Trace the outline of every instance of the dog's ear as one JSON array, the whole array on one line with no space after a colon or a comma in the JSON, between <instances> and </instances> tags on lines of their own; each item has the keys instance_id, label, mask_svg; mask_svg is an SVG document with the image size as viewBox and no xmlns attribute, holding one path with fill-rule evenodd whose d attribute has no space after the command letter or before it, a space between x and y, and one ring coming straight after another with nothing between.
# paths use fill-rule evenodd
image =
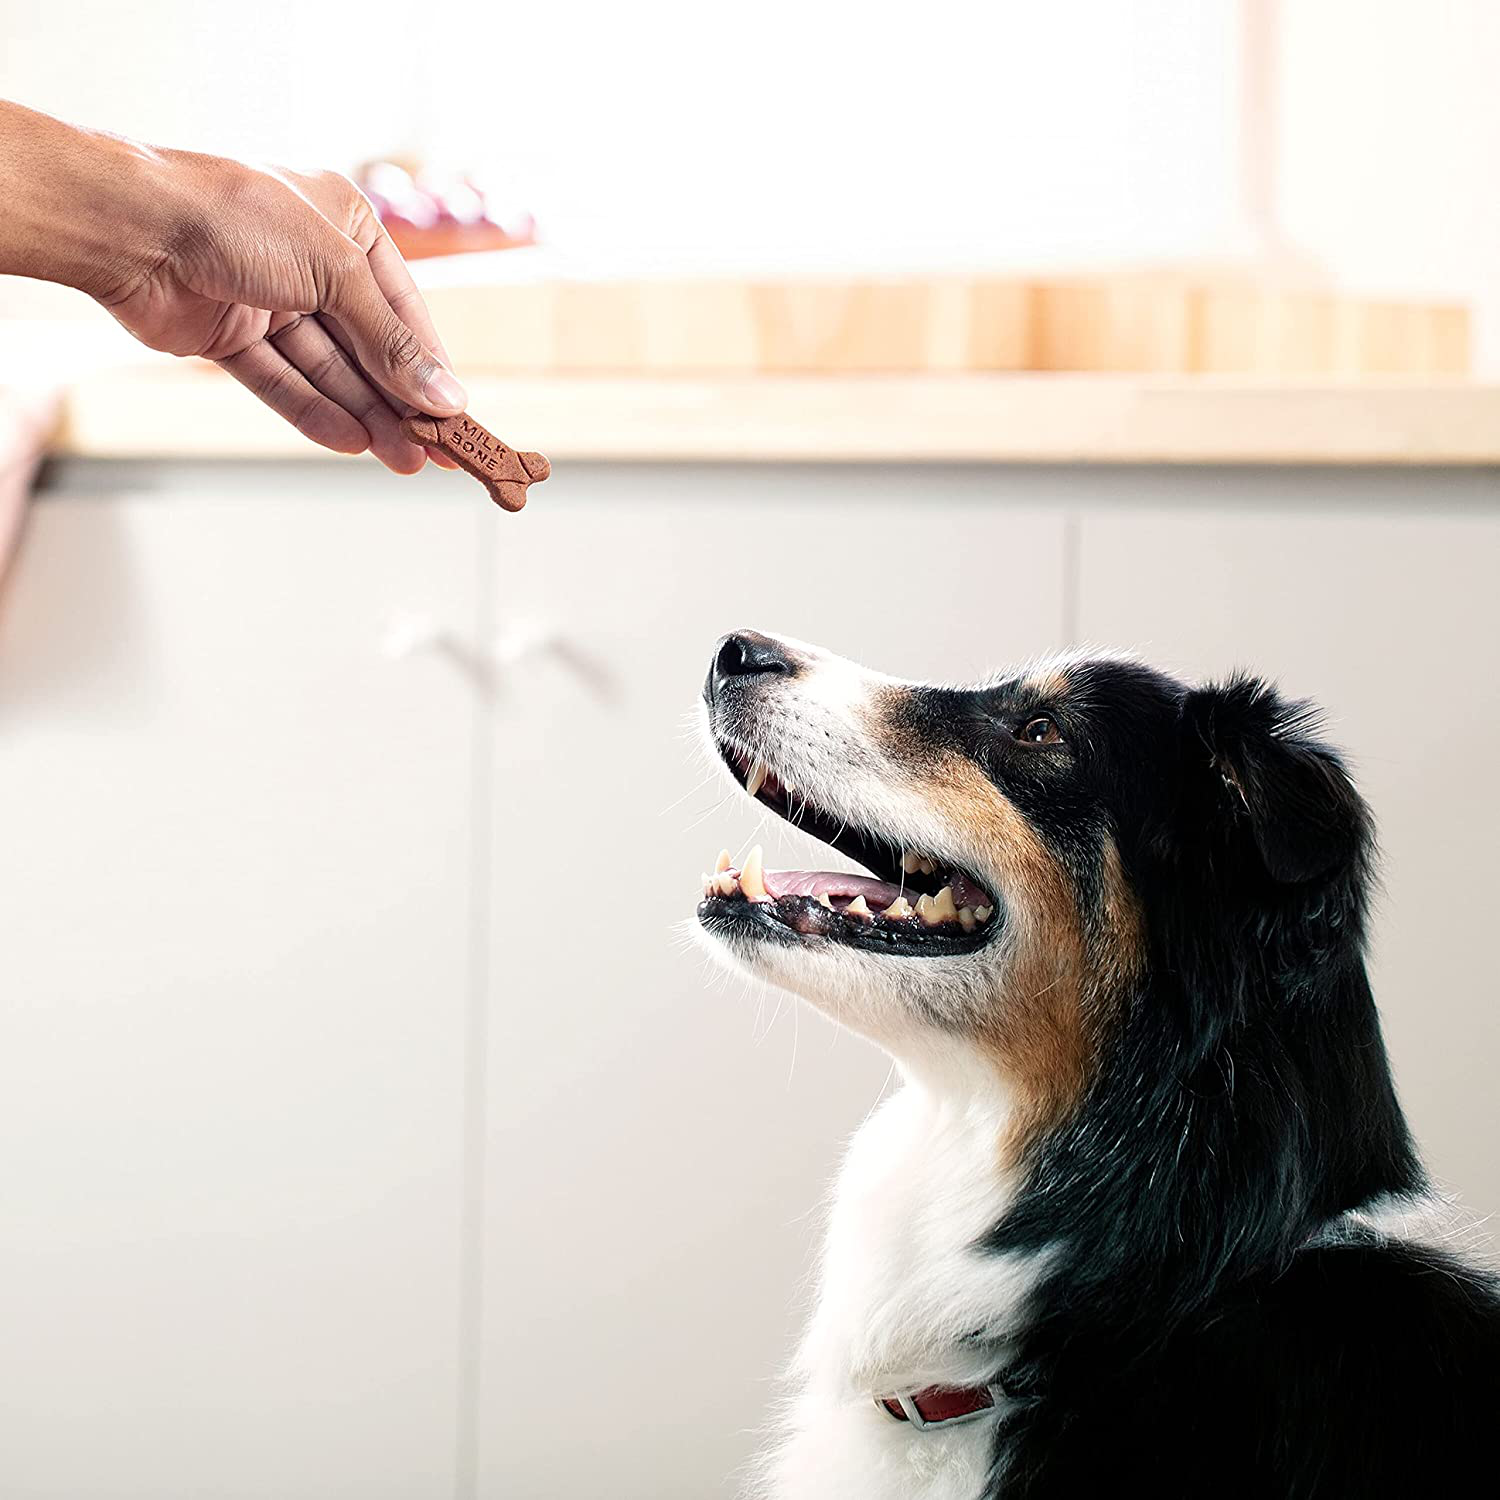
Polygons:
<instances>
[{"instance_id":1,"label":"dog's ear","mask_svg":"<svg viewBox=\"0 0 1500 1500\"><path fill-rule=\"evenodd\" d=\"M1270 876L1287 883L1306 882L1352 863L1369 839L1369 816L1338 755L1318 738L1319 714L1310 703L1283 700L1271 685L1253 677L1235 676L1230 681L1189 692L1183 707L1183 757L1188 778L1198 783L1202 795L1187 798L1188 806L1215 819L1227 818L1247 834Z\"/></svg>"}]
</instances>

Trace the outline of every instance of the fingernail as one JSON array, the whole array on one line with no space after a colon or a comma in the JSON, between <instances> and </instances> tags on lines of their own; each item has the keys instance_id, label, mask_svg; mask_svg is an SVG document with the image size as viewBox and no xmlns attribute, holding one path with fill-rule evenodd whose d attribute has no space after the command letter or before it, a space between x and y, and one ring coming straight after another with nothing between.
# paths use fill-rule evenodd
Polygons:
<instances>
[{"instance_id":1,"label":"fingernail","mask_svg":"<svg viewBox=\"0 0 1500 1500\"><path fill-rule=\"evenodd\" d=\"M466 391L453 374L438 364L424 382L424 391L435 404L463 411L467 405Z\"/></svg>"}]
</instances>

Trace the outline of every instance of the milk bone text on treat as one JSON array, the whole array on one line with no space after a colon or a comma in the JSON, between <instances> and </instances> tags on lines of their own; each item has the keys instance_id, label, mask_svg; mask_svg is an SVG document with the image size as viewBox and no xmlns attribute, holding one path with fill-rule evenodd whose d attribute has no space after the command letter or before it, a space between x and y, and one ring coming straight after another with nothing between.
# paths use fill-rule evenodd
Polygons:
<instances>
[{"instance_id":1,"label":"milk bone text on treat","mask_svg":"<svg viewBox=\"0 0 1500 1500\"><path fill-rule=\"evenodd\" d=\"M467 472L484 483L495 503L510 511L518 511L525 505L528 484L545 480L550 472L550 464L542 454L513 450L465 413L454 417L438 419L422 415L407 418L401 424L403 433L413 442L436 448L447 454Z\"/></svg>"}]
</instances>

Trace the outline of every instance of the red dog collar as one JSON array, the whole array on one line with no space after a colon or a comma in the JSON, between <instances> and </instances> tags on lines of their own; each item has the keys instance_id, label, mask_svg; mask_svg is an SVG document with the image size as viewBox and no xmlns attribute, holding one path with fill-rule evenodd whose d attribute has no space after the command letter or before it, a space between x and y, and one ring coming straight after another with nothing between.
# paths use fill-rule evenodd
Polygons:
<instances>
[{"instance_id":1,"label":"red dog collar","mask_svg":"<svg viewBox=\"0 0 1500 1500\"><path fill-rule=\"evenodd\" d=\"M997 1384L960 1388L932 1387L875 1397L875 1404L895 1420L911 1423L918 1431L959 1424L980 1417L998 1405L1003 1392L1002 1387Z\"/></svg>"}]
</instances>

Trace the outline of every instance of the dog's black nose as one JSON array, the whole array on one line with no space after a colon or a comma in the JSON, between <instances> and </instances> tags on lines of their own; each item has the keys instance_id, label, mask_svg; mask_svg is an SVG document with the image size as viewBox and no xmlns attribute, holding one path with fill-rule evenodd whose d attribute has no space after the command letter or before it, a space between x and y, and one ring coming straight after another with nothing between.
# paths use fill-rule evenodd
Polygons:
<instances>
[{"instance_id":1,"label":"dog's black nose","mask_svg":"<svg viewBox=\"0 0 1500 1500\"><path fill-rule=\"evenodd\" d=\"M773 638L751 631L740 631L724 636L717 646L705 686L704 697L711 702L717 692L733 679L768 674L791 675L796 669L796 664L785 648Z\"/></svg>"}]
</instances>

